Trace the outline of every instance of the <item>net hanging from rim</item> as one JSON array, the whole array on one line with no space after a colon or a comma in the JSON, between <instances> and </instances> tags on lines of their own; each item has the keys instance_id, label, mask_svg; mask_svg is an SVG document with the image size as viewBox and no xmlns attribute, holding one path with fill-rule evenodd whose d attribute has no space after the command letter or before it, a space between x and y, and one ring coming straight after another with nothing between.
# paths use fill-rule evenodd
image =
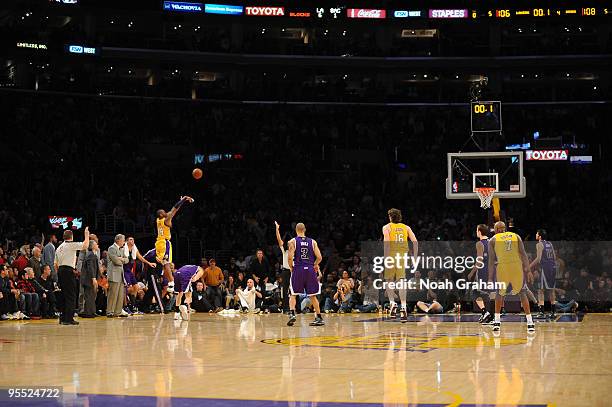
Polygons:
<instances>
[{"instance_id":1,"label":"net hanging from rim","mask_svg":"<svg viewBox=\"0 0 612 407\"><path fill-rule=\"evenodd\" d=\"M495 188L485 187L479 187L481 188L476 188L475 191L480 199L481 203L481 208L486 209L490 208L493 197L495 192Z\"/></svg>"}]
</instances>

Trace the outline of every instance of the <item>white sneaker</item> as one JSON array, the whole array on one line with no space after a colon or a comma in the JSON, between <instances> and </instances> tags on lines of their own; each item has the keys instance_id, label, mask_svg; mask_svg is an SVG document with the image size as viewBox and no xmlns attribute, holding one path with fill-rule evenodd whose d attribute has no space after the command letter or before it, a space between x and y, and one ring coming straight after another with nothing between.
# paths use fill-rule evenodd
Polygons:
<instances>
[{"instance_id":1,"label":"white sneaker","mask_svg":"<svg viewBox=\"0 0 612 407\"><path fill-rule=\"evenodd\" d=\"M174 282L169 282L167 288L167 292L171 294L174 293Z\"/></svg>"},{"instance_id":2,"label":"white sneaker","mask_svg":"<svg viewBox=\"0 0 612 407\"><path fill-rule=\"evenodd\" d=\"M2 315L1 314L0 319L4 320L8 320L11 319L9 314L7 313Z\"/></svg>"},{"instance_id":3,"label":"white sneaker","mask_svg":"<svg viewBox=\"0 0 612 407\"><path fill-rule=\"evenodd\" d=\"M174 315L174 320L181 320L182 318L181 319L181 314L179 312L175 312Z\"/></svg>"},{"instance_id":4,"label":"white sneaker","mask_svg":"<svg viewBox=\"0 0 612 407\"><path fill-rule=\"evenodd\" d=\"M180 316L181 316L183 320L189 320L189 313L187 308L185 305L181 305L179 306Z\"/></svg>"},{"instance_id":5,"label":"white sneaker","mask_svg":"<svg viewBox=\"0 0 612 407\"><path fill-rule=\"evenodd\" d=\"M13 320L17 320L21 319L20 312L18 311L12 314L11 315L11 319Z\"/></svg>"},{"instance_id":6,"label":"white sneaker","mask_svg":"<svg viewBox=\"0 0 612 407\"><path fill-rule=\"evenodd\" d=\"M127 317L131 314L128 314L125 310L121 310L123 311L117 316L122 317Z\"/></svg>"}]
</instances>

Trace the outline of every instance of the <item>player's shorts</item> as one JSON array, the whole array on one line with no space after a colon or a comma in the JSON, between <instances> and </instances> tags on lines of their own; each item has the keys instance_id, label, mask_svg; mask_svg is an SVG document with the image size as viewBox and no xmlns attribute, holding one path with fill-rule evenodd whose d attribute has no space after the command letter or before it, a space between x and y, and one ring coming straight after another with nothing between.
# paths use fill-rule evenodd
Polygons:
<instances>
[{"instance_id":1,"label":"player's shorts","mask_svg":"<svg viewBox=\"0 0 612 407\"><path fill-rule=\"evenodd\" d=\"M138 282L134 274L130 271L125 271L124 269L124 276L125 284L128 286L132 286L137 284Z\"/></svg>"},{"instance_id":2,"label":"player's shorts","mask_svg":"<svg viewBox=\"0 0 612 407\"><path fill-rule=\"evenodd\" d=\"M155 248L156 260L159 263L172 262L172 246L170 240L157 240L155 244Z\"/></svg>"},{"instance_id":3,"label":"player's shorts","mask_svg":"<svg viewBox=\"0 0 612 407\"><path fill-rule=\"evenodd\" d=\"M509 263L505 264L498 264L496 270L497 279L495 280L499 283L505 283L506 287L505 289L500 289L499 294L503 296L508 294L517 295L522 291L525 284L523 271L521 263Z\"/></svg>"},{"instance_id":4,"label":"player's shorts","mask_svg":"<svg viewBox=\"0 0 612 407\"><path fill-rule=\"evenodd\" d=\"M306 294L310 296L320 294L320 286L317 278L317 274L314 270L314 266L294 266L293 271L291 274L290 283L290 291L292 295Z\"/></svg>"},{"instance_id":5,"label":"player's shorts","mask_svg":"<svg viewBox=\"0 0 612 407\"><path fill-rule=\"evenodd\" d=\"M175 274L175 283L178 287L178 292L192 292L191 278L196 274L191 269L187 269L180 268ZM197 268L195 270L197 273Z\"/></svg>"},{"instance_id":6,"label":"player's shorts","mask_svg":"<svg viewBox=\"0 0 612 407\"><path fill-rule=\"evenodd\" d=\"M538 289L546 289L548 290L556 288L556 270L552 269L553 270L547 269L540 269L540 275L539 284L536 285Z\"/></svg>"},{"instance_id":7,"label":"player's shorts","mask_svg":"<svg viewBox=\"0 0 612 407\"><path fill-rule=\"evenodd\" d=\"M398 281L402 279L406 278L406 270L402 268L392 267L390 268L385 268L384 273L384 277L385 281Z\"/></svg>"}]
</instances>

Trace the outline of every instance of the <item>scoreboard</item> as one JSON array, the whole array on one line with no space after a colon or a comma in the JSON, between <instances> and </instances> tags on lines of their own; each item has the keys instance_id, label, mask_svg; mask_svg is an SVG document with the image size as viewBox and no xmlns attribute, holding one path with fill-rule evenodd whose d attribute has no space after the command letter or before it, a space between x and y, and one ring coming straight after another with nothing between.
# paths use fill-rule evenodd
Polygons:
<instances>
[{"instance_id":1,"label":"scoreboard","mask_svg":"<svg viewBox=\"0 0 612 407\"><path fill-rule=\"evenodd\" d=\"M473 10L471 18L495 18L506 19L520 17L544 18L551 17L578 16L584 17L607 16L612 16L612 5L608 8L589 7L567 8L552 8L542 7L513 9L515 8L490 9L483 11Z\"/></svg>"},{"instance_id":2,"label":"scoreboard","mask_svg":"<svg viewBox=\"0 0 612 407\"><path fill-rule=\"evenodd\" d=\"M501 132L502 128L501 101L477 101L475 102L471 102L471 132Z\"/></svg>"}]
</instances>

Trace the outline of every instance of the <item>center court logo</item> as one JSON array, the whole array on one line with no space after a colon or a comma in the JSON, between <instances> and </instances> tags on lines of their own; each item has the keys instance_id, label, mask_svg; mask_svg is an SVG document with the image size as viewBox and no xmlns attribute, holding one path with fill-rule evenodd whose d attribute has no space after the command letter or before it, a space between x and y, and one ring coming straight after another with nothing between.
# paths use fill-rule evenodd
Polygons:
<instances>
[{"instance_id":1,"label":"center court logo","mask_svg":"<svg viewBox=\"0 0 612 407\"><path fill-rule=\"evenodd\" d=\"M403 332L396 332L392 333L382 333L365 336L334 336L269 339L263 339L261 343L278 345L293 346L372 350L387 350L425 353L439 349L464 348L493 347L525 344L527 339L517 338L496 338L486 337L478 334L470 335L454 335L445 333L430 335L410 335Z\"/></svg>"}]
</instances>

